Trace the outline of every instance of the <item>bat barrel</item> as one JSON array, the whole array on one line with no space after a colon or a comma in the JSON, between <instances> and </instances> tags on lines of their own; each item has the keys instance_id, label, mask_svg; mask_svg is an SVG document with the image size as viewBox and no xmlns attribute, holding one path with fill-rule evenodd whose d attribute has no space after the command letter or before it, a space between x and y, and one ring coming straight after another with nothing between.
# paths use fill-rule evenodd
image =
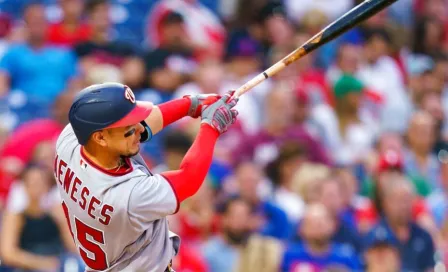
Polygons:
<instances>
[{"instance_id":1,"label":"bat barrel","mask_svg":"<svg viewBox=\"0 0 448 272\"><path fill-rule=\"evenodd\" d=\"M352 28L362 22L368 19L380 11L384 9L399 0L367 0L362 3L348 12L336 21L327 27L314 37L307 43L303 46L307 53L312 51L334 39Z\"/></svg>"},{"instance_id":2,"label":"bat barrel","mask_svg":"<svg viewBox=\"0 0 448 272\"><path fill-rule=\"evenodd\" d=\"M275 74L302 57L346 32L358 24L366 20L385 8L398 1L399 0L365 0L364 2L355 7L333 23L328 26L313 37L303 45L287 56L236 90L234 97L238 97L247 92L254 87Z\"/></svg>"}]
</instances>

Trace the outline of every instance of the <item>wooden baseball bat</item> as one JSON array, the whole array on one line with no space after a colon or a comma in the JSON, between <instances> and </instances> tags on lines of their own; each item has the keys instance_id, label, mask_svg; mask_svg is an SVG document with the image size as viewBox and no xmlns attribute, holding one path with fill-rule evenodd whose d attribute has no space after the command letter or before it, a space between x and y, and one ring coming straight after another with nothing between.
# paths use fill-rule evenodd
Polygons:
<instances>
[{"instance_id":1,"label":"wooden baseball bat","mask_svg":"<svg viewBox=\"0 0 448 272\"><path fill-rule=\"evenodd\" d=\"M236 90L233 96L237 98L270 77L276 74L292 63L332 40L351 29L353 27L371 17L392 4L399 0L365 0L365 1L352 9L321 31L300 47L298 48L278 62L246 83Z\"/></svg>"}]
</instances>

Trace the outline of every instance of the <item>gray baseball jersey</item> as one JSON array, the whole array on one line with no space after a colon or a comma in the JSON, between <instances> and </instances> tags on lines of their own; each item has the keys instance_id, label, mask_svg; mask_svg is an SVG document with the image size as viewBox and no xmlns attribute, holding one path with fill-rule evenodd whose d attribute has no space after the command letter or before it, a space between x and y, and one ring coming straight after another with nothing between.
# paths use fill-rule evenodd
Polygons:
<instances>
[{"instance_id":1,"label":"gray baseball jersey","mask_svg":"<svg viewBox=\"0 0 448 272\"><path fill-rule=\"evenodd\" d=\"M102 169L86 157L82 147L78 142L71 125L67 125L59 137L56 148L57 152L54 165L56 181L63 203L62 203L72 235L81 256L88 267L86 271L128 271L161 272L165 270L170 261L178 252L180 239L177 235L169 231L168 222L166 216L174 213L178 207L176 196L169 182L160 175L152 175L150 171L140 155L135 156L127 161L129 166L125 171L113 172Z\"/></svg>"}]
</instances>

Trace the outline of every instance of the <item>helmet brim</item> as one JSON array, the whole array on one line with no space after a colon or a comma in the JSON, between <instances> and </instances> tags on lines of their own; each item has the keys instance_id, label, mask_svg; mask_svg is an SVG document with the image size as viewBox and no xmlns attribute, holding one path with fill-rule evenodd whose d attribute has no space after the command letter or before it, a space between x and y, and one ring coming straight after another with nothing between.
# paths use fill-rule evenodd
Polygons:
<instances>
[{"instance_id":1,"label":"helmet brim","mask_svg":"<svg viewBox=\"0 0 448 272\"><path fill-rule=\"evenodd\" d=\"M134 109L123 118L109 126L106 128L112 128L125 127L135 125L145 120L150 114L153 108L153 103L149 102L141 101L136 101L136 105Z\"/></svg>"}]
</instances>

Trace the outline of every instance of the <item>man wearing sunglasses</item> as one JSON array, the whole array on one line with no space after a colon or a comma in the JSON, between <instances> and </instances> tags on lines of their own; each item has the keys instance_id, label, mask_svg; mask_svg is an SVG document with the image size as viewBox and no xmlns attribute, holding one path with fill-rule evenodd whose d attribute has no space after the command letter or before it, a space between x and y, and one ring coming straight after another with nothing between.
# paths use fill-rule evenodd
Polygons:
<instances>
[{"instance_id":1,"label":"man wearing sunglasses","mask_svg":"<svg viewBox=\"0 0 448 272\"><path fill-rule=\"evenodd\" d=\"M214 148L217 138L229 128L236 120L237 112L233 107L237 104L237 100L231 99L233 92L228 93L222 97L211 95L188 96L161 104L156 106L149 102L137 101L131 89L124 85L116 83L105 83L88 87L80 92L71 106L69 116L70 123L59 136L54 167L56 181L62 200L62 204L70 231L85 263L88 271L148 271L155 272L172 271L170 264L173 257L178 253L180 238L169 230L166 216L177 212L180 203L197 192L206 176L211 163ZM153 175L139 154L140 144L148 140L165 127L186 116L197 118L201 117L202 122L198 135L182 162L179 170Z\"/></svg>"}]
</instances>

